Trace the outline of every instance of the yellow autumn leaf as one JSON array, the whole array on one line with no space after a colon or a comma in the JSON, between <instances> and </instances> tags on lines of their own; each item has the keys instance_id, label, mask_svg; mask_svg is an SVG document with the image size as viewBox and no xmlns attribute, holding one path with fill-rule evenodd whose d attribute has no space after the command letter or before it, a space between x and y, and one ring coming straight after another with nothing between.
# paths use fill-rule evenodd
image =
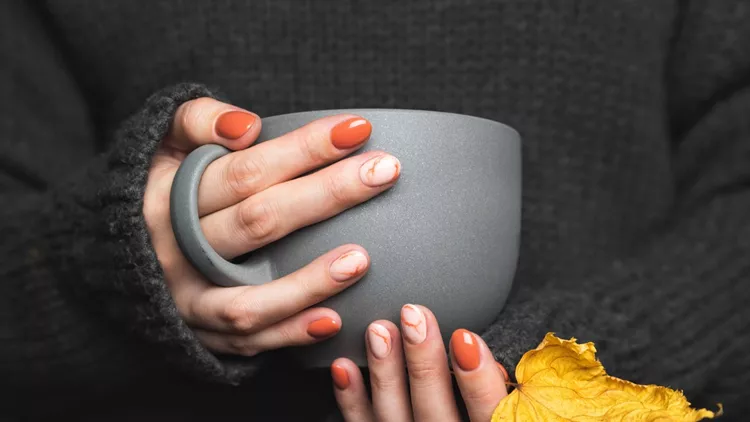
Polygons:
<instances>
[{"instance_id":1,"label":"yellow autumn leaf","mask_svg":"<svg viewBox=\"0 0 750 422\"><path fill-rule=\"evenodd\" d=\"M596 349L593 343L578 344L575 338L563 341L552 333L548 333L537 349L526 352L516 367L517 387L500 402L493 415L492 422L509 421L661 421L697 421L707 418L713 418L721 414L721 404L717 413L704 409L693 409L682 393L668 388L654 385L639 385L607 375L603 366L596 358Z\"/></svg>"}]
</instances>

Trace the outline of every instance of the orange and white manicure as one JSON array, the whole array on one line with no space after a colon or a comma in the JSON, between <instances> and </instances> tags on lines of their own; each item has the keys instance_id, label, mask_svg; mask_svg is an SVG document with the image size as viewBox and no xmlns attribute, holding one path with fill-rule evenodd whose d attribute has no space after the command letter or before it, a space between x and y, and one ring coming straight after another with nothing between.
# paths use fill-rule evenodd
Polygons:
<instances>
[{"instance_id":1,"label":"orange and white manicure","mask_svg":"<svg viewBox=\"0 0 750 422\"><path fill-rule=\"evenodd\" d=\"M360 251L355 250L343 254L332 263L329 269L331 277L338 281L346 281L363 273L368 265L368 258Z\"/></svg>"},{"instance_id":2,"label":"orange and white manicure","mask_svg":"<svg viewBox=\"0 0 750 422\"><path fill-rule=\"evenodd\" d=\"M367 339L370 350L374 357L379 359L383 359L390 355L392 343L390 332L383 326L377 323L373 323L368 327L367 334Z\"/></svg>"},{"instance_id":3,"label":"orange and white manicure","mask_svg":"<svg viewBox=\"0 0 750 422\"><path fill-rule=\"evenodd\" d=\"M378 187L393 182L399 177L401 170L401 164L398 159L390 155L385 154L373 158L364 163L360 168L360 180L366 185L372 187Z\"/></svg>"},{"instance_id":4,"label":"orange and white manicure","mask_svg":"<svg viewBox=\"0 0 750 422\"><path fill-rule=\"evenodd\" d=\"M403 334L407 341L413 344L420 344L426 339L426 320L422 311L416 305L407 304L402 307L401 314L401 322Z\"/></svg>"}]
</instances>

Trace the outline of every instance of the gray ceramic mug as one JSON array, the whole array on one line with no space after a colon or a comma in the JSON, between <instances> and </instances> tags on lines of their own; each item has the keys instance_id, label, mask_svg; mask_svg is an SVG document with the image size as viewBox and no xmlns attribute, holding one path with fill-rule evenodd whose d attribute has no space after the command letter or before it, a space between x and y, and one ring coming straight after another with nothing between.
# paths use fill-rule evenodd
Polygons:
<instances>
[{"instance_id":1,"label":"gray ceramic mug","mask_svg":"<svg viewBox=\"0 0 750 422\"><path fill-rule=\"evenodd\" d=\"M304 112L263 118L259 142L273 139L322 117L344 113L362 116L372 123L373 130L369 141L359 152L375 149L386 151L399 158L403 170L395 187L370 200L330 219L298 231L232 262L223 259L210 247L201 231L197 209L197 192L201 175L209 163L230 151L218 145L207 145L192 151L180 167L173 183L170 202L172 223L179 246L190 262L211 281L222 286L255 285L266 283L295 271L332 249L347 243L360 244L371 256L371 268L364 278L343 292L319 304L336 310L342 318L342 329L335 337L314 345L287 349L306 367L327 367L336 357L348 357L361 366L367 366L364 337L367 325L377 319L388 319L399 325L401 305L412 303L425 305L436 314L446 344L452 332L460 327L481 333L501 311L511 287L517 263L521 213L521 139L516 131L501 123L471 116L429 111L377 109L349 109Z\"/></svg>"}]
</instances>

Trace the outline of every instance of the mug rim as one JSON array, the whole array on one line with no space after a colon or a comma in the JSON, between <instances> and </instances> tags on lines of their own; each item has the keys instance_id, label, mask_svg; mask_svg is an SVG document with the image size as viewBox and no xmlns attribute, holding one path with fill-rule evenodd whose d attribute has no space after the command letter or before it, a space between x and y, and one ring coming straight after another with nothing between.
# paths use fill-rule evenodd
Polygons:
<instances>
[{"instance_id":1,"label":"mug rim","mask_svg":"<svg viewBox=\"0 0 750 422\"><path fill-rule=\"evenodd\" d=\"M500 126L507 130L511 131L519 140L523 139L519 131L507 124L487 118L466 114L452 112L420 109L381 108L333 108L329 109L320 109L300 111L273 115L265 117L261 117L261 120L280 119L287 117L291 117L308 114L317 113L343 114L347 113L352 114L357 114L361 112L372 112L402 114L417 114L440 115L447 115L469 120L474 120Z\"/></svg>"}]
</instances>

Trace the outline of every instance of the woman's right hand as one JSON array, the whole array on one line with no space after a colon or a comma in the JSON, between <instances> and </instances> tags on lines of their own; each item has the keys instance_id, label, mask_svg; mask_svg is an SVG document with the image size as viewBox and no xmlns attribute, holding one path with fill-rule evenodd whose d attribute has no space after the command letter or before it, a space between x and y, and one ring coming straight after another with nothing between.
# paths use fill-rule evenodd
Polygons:
<instances>
[{"instance_id":1,"label":"woman's right hand","mask_svg":"<svg viewBox=\"0 0 750 422\"><path fill-rule=\"evenodd\" d=\"M209 98L200 98L185 103L178 109L168 135L161 143L150 168L143 209L150 236L168 285L180 314L204 345L214 352L251 356L268 350L317 342L335 335L341 327L340 317L335 311L314 305L356 283L369 268L369 255L360 245L343 245L327 253L292 274L261 286L220 287L209 282L191 266L179 249L170 224L169 198L172 182L179 165L189 152L203 144L218 143L234 151L210 164L201 179L198 203L202 229L209 243L223 258L230 259L261 247L305 226L324 220L373 197L393 186L400 173L400 161L384 152L374 151L346 158L366 142L371 132L371 124L359 116L345 115L326 117L280 137L248 148L260 134L261 120L257 115Z\"/></svg>"}]
</instances>

